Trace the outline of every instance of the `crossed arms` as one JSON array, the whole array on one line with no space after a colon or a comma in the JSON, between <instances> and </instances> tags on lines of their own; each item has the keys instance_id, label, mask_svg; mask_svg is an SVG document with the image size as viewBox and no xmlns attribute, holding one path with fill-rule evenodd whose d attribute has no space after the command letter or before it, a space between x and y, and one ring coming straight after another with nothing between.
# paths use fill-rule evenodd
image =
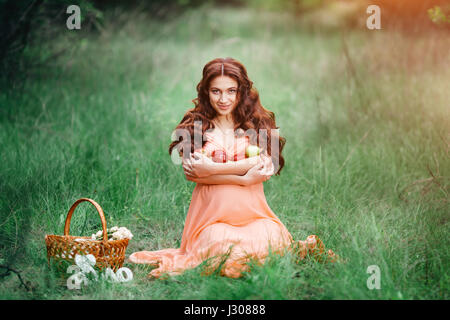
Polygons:
<instances>
[{"instance_id":1,"label":"crossed arms","mask_svg":"<svg viewBox=\"0 0 450 320\"><path fill-rule=\"evenodd\" d=\"M201 153L196 152L187 159L183 159L183 168L187 180L203 184L229 184L246 186L267 181L274 172L273 165L271 158L262 154L257 157L253 157L240 160L234 162L218 163L214 162L209 158Z\"/></svg>"}]
</instances>

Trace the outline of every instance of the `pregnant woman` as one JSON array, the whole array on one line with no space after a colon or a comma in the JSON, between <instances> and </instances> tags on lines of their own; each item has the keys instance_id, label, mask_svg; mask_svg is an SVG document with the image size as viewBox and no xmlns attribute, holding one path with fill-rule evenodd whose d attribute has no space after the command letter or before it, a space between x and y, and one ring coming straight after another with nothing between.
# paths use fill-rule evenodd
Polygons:
<instances>
[{"instance_id":1,"label":"pregnant woman","mask_svg":"<svg viewBox=\"0 0 450 320\"><path fill-rule=\"evenodd\" d=\"M286 140L278 135L274 114L261 105L258 93L248 77L245 67L239 62L231 58L222 59L218 58L207 63L203 70L203 78L197 86L198 97L193 100L195 107L187 112L175 131L183 133L178 141L173 141L169 148L170 155L175 147L182 159L184 172L187 179L196 183L185 222L180 248L171 248L154 251L135 252L129 258L132 263L150 264L157 267L151 271L149 276L158 278L164 275L176 275L205 262L204 275L220 267L220 275L235 278L242 276L242 271L248 271L248 262L251 260L263 263L269 252L284 254L286 248L302 259L309 253L321 261L335 261L337 257L331 250L325 253L324 245L316 235L309 236L305 241L294 241L290 233L268 205L264 193L263 182L268 180L273 174L279 175L284 165L284 159L281 154ZM248 155L250 144L257 153Z\"/></svg>"}]
</instances>

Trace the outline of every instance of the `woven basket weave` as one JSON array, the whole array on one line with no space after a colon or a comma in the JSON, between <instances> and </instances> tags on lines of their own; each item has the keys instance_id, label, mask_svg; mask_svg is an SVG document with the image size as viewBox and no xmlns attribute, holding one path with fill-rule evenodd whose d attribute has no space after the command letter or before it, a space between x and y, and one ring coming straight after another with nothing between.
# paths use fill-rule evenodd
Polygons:
<instances>
[{"instance_id":1,"label":"woven basket weave","mask_svg":"<svg viewBox=\"0 0 450 320\"><path fill-rule=\"evenodd\" d=\"M108 240L106 221L102 208L94 200L86 198L81 198L74 203L67 214L64 230L64 235L46 235L45 240L47 248L47 257L49 265L52 258L55 262L69 261L73 262L76 254L84 255L91 254L96 258L96 266L101 269L109 267L116 271L121 268L125 259L125 252L128 245L129 239L115 240ZM103 240L93 240L89 237L69 236L71 218L75 209L80 203L85 201L89 202L94 205L98 212L101 220L103 233Z\"/></svg>"}]
</instances>

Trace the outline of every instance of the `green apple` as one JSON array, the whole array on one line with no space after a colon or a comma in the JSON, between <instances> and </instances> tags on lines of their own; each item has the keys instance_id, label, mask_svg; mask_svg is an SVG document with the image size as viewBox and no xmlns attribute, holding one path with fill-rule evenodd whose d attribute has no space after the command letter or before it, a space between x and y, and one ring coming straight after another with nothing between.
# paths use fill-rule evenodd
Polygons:
<instances>
[{"instance_id":1,"label":"green apple","mask_svg":"<svg viewBox=\"0 0 450 320\"><path fill-rule=\"evenodd\" d=\"M249 145L246 149L246 153L245 154L246 158L255 157L253 156L258 156L260 153L260 148L257 146L253 145Z\"/></svg>"}]
</instances>

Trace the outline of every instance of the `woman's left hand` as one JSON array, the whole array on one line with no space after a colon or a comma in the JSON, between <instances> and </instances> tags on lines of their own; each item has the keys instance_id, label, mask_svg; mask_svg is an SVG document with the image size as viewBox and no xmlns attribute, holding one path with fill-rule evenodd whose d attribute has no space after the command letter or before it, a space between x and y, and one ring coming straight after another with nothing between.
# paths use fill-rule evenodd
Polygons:
<instances>
[{"instance_id":1,"label":"woman's left hand","mask_svg":"<svg viewBox=\"0 0 450 320\"><path fill-rule=\"evenodd\" d=\"M274 173L274 166L272 160L273 159L269 156L264 155L266 154L261 154L260 156L262 161L264 164L262 171L261 169L261 174L267 176L267 181Z\"/></svg>"},{"instance_id":2,"label":"woman's left hand","mask_svg":"<svg viewBox=\"0 0 450 320\"><path fill-rule=\"evenodd\" d=\"M192 178L201 178L209 176L212 174L212 166L215 164L212 160L202 153L194 152L194 154L189 158L185 160L183 158L183 168L185 173L187 177Z\"/></svg>"},{"instance_id":3,"label":"woman's left hand","mask_svg":"<svg viewBox=\"0 0 450 320\"><path fill-rule=\"evenodd\" d=\"M248 171L244 177L246 184L250 185L267 181L274 173L274 167L271 158L262 154L260 155L261 161L250 169Z\"/></svg>"}]
</instances>

